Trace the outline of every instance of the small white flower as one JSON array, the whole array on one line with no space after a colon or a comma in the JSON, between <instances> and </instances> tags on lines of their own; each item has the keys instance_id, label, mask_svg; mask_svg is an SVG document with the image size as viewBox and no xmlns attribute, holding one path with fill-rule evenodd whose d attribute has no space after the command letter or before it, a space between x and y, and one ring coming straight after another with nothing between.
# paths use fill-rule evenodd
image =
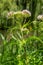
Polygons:
<instances>
[{"instance_id":1,"label":"small white flower","mask_svg":"<svg viewBox=\"0 0 43 65\"><path fill-rule=\"evenodd\" d=\"M13 15L14 15L15 12L13 11L11 11L7 13L7 18Z\"/></svg>"},{"instance_id":2,"label":"small white flower","mask_svg":"<svg viewBox=\"0 0 43 65\"><path fill-rule=\"evenodd\" d=\"M31 17L31 12L27 10L23 10L22 13L25 13L30 15Z\"/></svg>"},{"instance_id":3,"label":"small white flower","mask_svg":"<svg viewBox=\"0 0 43 65\"><path fill-rule=\"evenodd\" d=\"M43 13L42 15L40 15L36 18L39 20L43 20Z\"/></svg>"}]
</instances>

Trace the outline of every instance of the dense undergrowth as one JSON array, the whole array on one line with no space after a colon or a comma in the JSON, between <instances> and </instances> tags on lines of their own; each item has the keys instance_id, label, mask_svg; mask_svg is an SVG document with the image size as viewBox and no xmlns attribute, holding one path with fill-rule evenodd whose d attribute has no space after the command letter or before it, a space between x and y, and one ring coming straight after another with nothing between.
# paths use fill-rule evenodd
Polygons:
<instances>
[{"instance_id":1,"label":"dense undergrowth","mask_svg":"<svg viewBox=\"0 0 43 65\"><path fill-rule=\"evenodd\" d=\"M0 0L0 7L1 5L0 10L0 65L43 65L43 17L42 15L42 20L37 20L31 21L30 18L31 20L31 15L30 11L26 10L18 11L17 12L17 7L18 9L18 10L22 10L20 9L22 6L19 7L18 5L18 8L16 4L14 4L12 0L7 0L9 1L3 0L2 1ZM6 5L6 7L3 6ZM13 3L13 5L11 4Z\"/></svg>"}]
</instances>

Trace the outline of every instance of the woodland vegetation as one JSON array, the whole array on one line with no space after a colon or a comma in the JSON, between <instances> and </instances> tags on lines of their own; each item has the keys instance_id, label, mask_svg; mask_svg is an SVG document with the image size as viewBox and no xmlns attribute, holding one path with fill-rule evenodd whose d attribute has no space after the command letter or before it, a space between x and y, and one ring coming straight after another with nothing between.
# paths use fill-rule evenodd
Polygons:
<instances>
[{"instance_id":1,"label":"woodland vegetation","mask_svg":"<svg viewBox=\"0 0 43 65\"><path fill-rule=\"evenodd\" d=\"M0 0L0 65L43 65L43 0Z\"/></svg>"}]
</instances>

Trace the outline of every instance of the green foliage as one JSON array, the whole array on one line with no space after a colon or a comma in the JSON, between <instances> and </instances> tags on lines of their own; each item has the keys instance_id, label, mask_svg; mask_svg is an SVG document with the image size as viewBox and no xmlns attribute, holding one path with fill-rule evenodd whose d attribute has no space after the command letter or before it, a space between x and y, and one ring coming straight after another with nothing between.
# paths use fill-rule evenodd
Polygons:
<instances>
[{"instance_id":1,"label":"green foliage","mask_svg":"<svg viewBox=\"0 0 43 65\"><path fill-rule=\"evenodd\" d=\"M39 16L39 22L36 18L39 13L38 12L40 8L38 10L37 8L40 7L40 4L37 4L41 2L38 0L37 3L36 5L36 1L37 0L28 0L30 1L26 0L0 0L0 65L43 65L43 16L42 14L42 19L41 21ZM19 11L25 8L30 9L31 7L28 5L30 5L34 2L35 3L32 7L31 11L31 13L27 10L26 9L22 11ZM31 18L31 14L34 14L32 15L33 17L32 18L36 20L32 21ZM37 9L35 10L34 10L33 11L34 7L38 7L34 9ZM22 6L25 4L26 7ZM43 1L41 5L43 6ZM42 9L41 11L43 12Z\"/></svg>"}]
</instances>

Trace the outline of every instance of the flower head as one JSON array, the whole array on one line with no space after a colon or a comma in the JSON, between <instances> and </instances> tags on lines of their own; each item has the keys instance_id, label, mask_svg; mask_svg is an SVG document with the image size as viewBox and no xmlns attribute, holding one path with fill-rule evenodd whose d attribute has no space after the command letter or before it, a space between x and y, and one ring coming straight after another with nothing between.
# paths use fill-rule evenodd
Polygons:
<instances>
[{"instance_id":1,"label":"flower head","mask_svg":"<svg viewBox=\"0 0 43 65\"><path fill-rule=\"evenodd\" d=\"M31 16L31 12L27 10L23 10L22 13L26 14L30 14L28 15Z\"/></svg>"},{"instance_id":2,"label":"flower head","mask_svg":"<svg viewBox=\"0 0 43 65\"><path fill-rule=\"evenodd\" d=\"M37 19L39 20L43 20L43 13L42 15L38 15Z\"/></svg>"},{"instance_id":3,"label":"flower head","mask_svg":"<svg viewBox=\"0 0 43 65\"><path fill-rule=\"evenodd\" d=\"M7 13L7 18L12 16L13 14L14 16L14 11L11 11Z\"/></svg>"}]
</instances>

